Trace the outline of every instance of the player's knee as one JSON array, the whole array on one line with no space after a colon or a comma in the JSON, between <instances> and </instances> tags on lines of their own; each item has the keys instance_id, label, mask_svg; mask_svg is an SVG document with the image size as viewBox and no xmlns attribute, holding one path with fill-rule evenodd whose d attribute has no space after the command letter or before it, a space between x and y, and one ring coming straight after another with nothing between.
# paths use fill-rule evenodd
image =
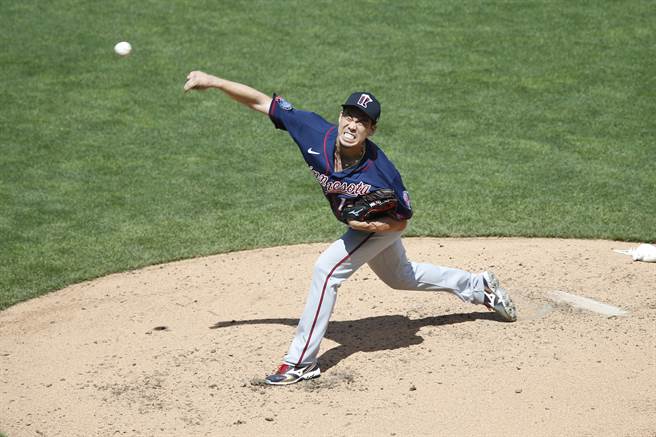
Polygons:
<instances>
[{"instance_id":1,"label":"player's knee","mask_svg":"<svg viewBox=\"0 0 656 437\"><path fill-rule=\"evenodd\" d=\"M330 268L326 263L321 261L321 259L318 259L314 264L314 268L312 272L315 276L320 275L320 276L324 276L328 275L329 272L330 274Z\"/></svg>"},{"instance_id":2,"label":"player's knee","mask_svg":"<svg viewBox=\"0 0 656 437\"><path fill-rule=\"evenodd\" d=\"M387 272L384 276L380 278L386 285L393 289L400 290L411 290L416 289L417 281L412 267L409 263L401 267L395 272Z\"/></svg>"}]
</instances>

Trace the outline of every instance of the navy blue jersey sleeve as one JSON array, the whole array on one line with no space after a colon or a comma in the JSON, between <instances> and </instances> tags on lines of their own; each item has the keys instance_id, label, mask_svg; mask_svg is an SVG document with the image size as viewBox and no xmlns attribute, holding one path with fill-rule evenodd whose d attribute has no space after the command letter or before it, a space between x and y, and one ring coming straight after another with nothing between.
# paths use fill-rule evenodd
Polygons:
<instances>
[{"instance_id":1,"label":"navy blue jersey sleeve","mask_svg":"<svg viewBox=\"0 0 656 437\"><path fill-rule=\"evenodd\" d=\"M381 177L386 181L386 185L394 190L398 201L396 212L397 219L411 219L413 212L409 193L404 185L400 174L392 162L379 150L380 156L380 161L377 166L379 171L382 173Z\"/></svg>"},{"instance_id":2,"label":"navy blue jersey sleeve","mask_svg":"<svg viewBox=\"0 0 656 437\"><path fill-rule=\"evenodd\" d=\"M335 127L316 113L296 109L288 102L275 94L269 109L269 116L276 128L287 131L299 148L307 164L313 169L325 173L331 170L331 158L334 152Z\"/></svg>"},{"instance_id":3,"label":"navy blue jersey sleeve","mask_svg":"<svg viewBox=\"0 0 656 437\"><path fill-rule=\"evenodd\" d=\"M280 96L274 94L268 115L277 129L285 130L289 132L295 139L311 132L323 132L332 125L316 113L296 109L290 103Z\"/></svg>"},{"instance_id":4,"label":"navy blue jersey sleeve","mask_svg":"<svg viewBox=\"0 0 656 437\"><path fill-rule=\"evenodd\" d=\"M293 110L292 105L281 97L274 94L268 113L269 117L276 128L283 130L287 130L285 122L285 112Z\"/></svg>"},{"instance_id":5,"label":"navy blue jersey sleeve","mask_svg":"<svg viewBox=\"0 0 656 437\"><path fill-rule=\"evenodd\" d=\"M409 193L403 184L400 174L397 173L394 182L394 190L396 194L398 199L398 203L396 213L398 219L410 219L413 214Z\"/></svg>"}]
</instances>

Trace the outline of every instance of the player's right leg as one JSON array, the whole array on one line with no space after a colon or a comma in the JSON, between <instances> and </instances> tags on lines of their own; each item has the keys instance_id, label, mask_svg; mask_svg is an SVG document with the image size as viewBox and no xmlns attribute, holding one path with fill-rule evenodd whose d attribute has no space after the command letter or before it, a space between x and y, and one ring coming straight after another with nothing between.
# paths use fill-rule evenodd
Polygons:
<instances>
[{"instance_id":1,"label":"player's right leg","mask_svg":"<svg viewBox=\"0 0 656 437\"><path fill-rule=\"evenodd\" d=\"M493 274L489 272L475 274L459 269L444 267L426 263L416 263L408 260L402 243L400 239L367 262L373 271L389 286L396 289L411 290L444 291L451 292L464 301L476 304L482 304L498 313L505 321L516 321L516 311L513 303L505 290L499 286L499 282Z\"/></svg>"}]
</instances>

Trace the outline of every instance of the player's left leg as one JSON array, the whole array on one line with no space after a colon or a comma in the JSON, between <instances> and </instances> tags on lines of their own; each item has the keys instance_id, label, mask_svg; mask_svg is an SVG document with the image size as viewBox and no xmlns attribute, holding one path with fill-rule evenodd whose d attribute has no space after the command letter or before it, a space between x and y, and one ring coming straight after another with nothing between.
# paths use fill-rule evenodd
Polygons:
<instances>
[{"instance_id":1,"label":"player's left leg","mask_svg":"<svg viewBox=\"0 0 656 437\"><path fill-rule=\"evenodd\" d=\"M350 229L324 251L315 263L309 294L293 340L281 366L276 372L266 378L267 384L283 385L318 376L321 372L316 364L320 346L328 325L336 301L338 288L360 267L399 238L402 233L368 233Z\"/></svg>"},{"instance_id":2,"label":"player's left leg","mask_svg":"<svg viewBox=\"0 0 656 437\"><path fill-rule=\"evenodd\" d=\"M345 234L322 253L315 263L310 289L304 310L298 325L295 337L285 358L285 362L297 366L308 365L316 361L319 350L320 343L324 335L337 298L337 292L342 283L350 277L357 269L386 248L400 238L400 233L367 233L349 229Z\"/></svg>"}]
</instances>

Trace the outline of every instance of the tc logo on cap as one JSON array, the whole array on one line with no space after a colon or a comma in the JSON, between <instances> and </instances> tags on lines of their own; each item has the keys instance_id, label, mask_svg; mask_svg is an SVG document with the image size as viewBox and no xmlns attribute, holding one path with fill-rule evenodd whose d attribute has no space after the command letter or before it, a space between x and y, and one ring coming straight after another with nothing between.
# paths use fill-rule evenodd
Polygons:
<instances>
[{"instance_id":1,"label":"tc logo on cap","mask_svg":"<svg viewBox=\"0 0 656 437\"><path fill-rule=\"evenodd\" d=\"M372 102L373 101L371 97L369 95L365 94L361 94L357 103L358 105L364 107L362 108L367 108L368 103Z\"/></svg>"}]
</instances>

